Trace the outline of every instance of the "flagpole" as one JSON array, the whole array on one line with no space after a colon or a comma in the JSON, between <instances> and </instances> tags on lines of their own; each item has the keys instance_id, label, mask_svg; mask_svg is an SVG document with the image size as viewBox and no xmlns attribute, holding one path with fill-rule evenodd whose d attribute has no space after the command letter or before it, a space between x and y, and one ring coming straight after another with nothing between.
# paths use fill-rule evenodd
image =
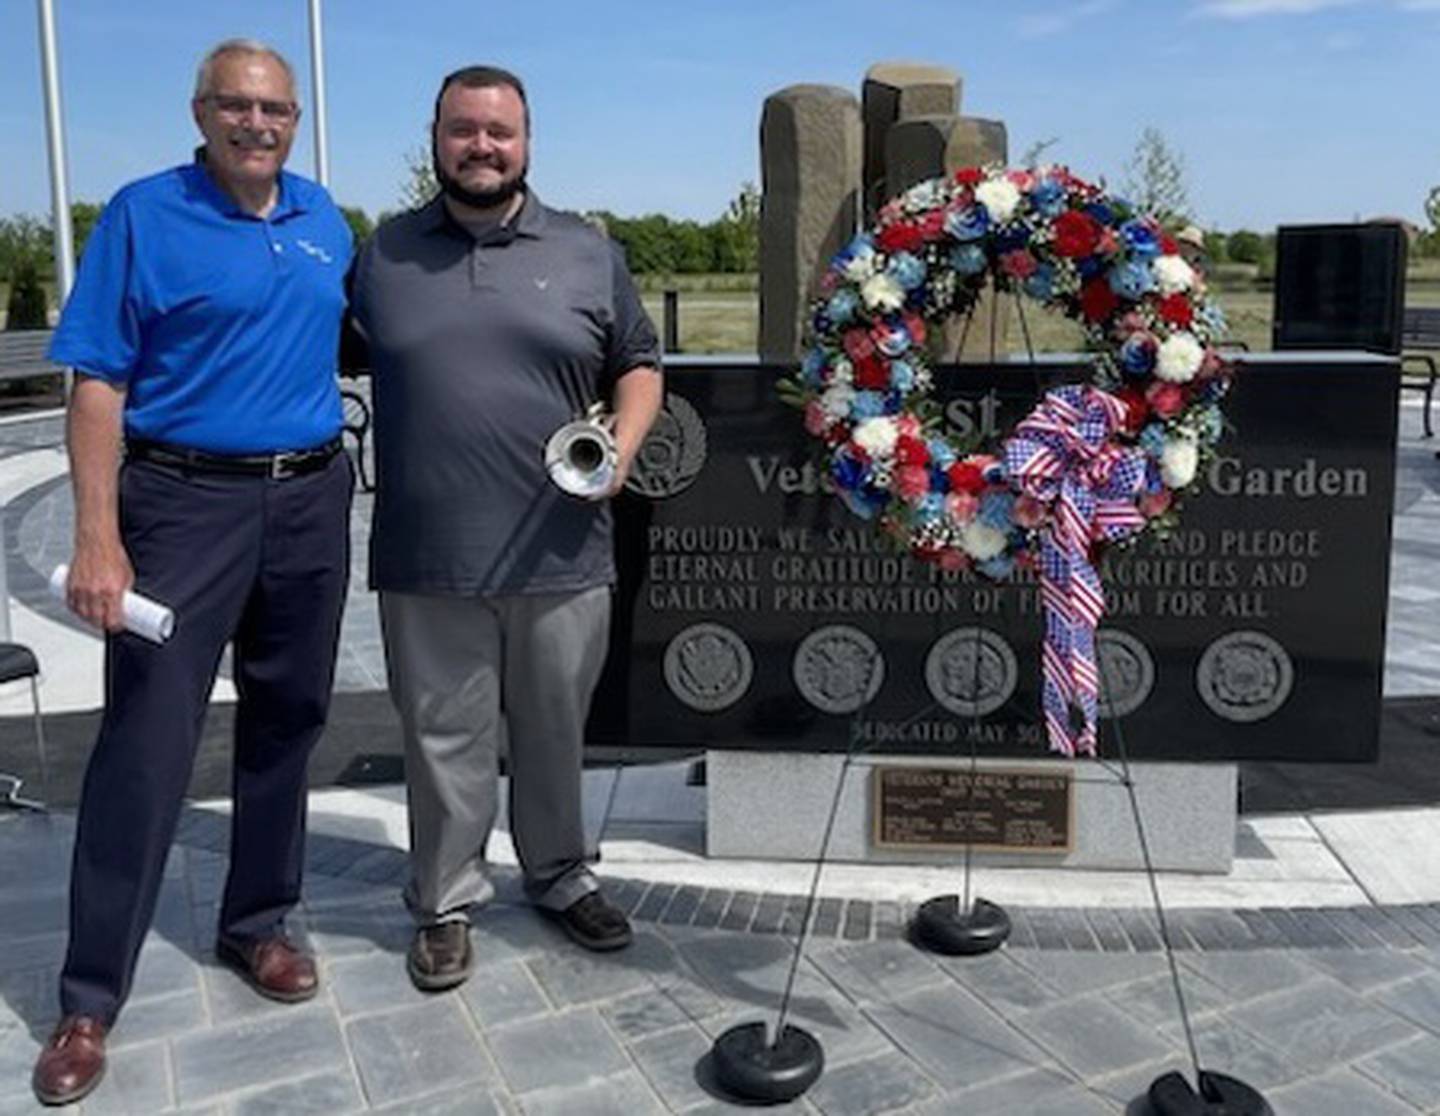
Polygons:
<instances>
[{"instance_id":1,"label":"flagpole","mask_svg":"<svg viewBox=\"0 0 1440 1116\"><path fill-rule=\"evenodd\" d=\"M321 0L308 0L314 132L314 160L316 180L322 185L329 186L329 166L326 129L327 119L325 96L324 56Z\"/></svg>"},{"instance_id":2,"label":"flagpole","mask_svg":"<svg viewBox=\"0 0 1440 1116\"><path fill-rule=\"evenodd\" d=\"M53 5L53 0L38 0L40 43L53 218L53 236L58 305L63 306L74 284L74 253L60 88Z\"/></svg>"}]
</instances>

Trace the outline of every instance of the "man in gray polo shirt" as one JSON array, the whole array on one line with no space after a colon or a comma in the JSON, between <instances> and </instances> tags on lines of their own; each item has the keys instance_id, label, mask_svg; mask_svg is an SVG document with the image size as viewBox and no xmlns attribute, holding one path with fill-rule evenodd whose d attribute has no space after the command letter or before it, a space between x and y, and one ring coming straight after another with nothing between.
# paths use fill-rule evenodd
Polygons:
<instances>
[{"instance_id":1,"label":"man in gray polo shirt","mask_svg":"<svg viewBox=\"0 0 1440 1116\"><path fill-rule=\"evenodd\" d=\"M474 66L447 76L437 97L431 142L441 198L382 226L355 262L351 308L374 370L377 487L370 576L378 589L391 693L404 725L411 839L411 878L404 895L418 923L407 966L416 985L430 991L459 985L471 970L467 910L494 893L484 874L484 849L497 812L497 750L503 733L509 748L511 830L530 899L589 949L619 949L631 940L627 919L598 893L582 825L580 784L583 723L606 652L614 569L608 504L564 495L549 482L542 457L547 438L597 400L608 400L615 416L619 488L659 408L662 389L656 338L617 247L579 218L549 209L526 187L530 116L522 83L506 70Z\"/></svg>"}]
</instances>

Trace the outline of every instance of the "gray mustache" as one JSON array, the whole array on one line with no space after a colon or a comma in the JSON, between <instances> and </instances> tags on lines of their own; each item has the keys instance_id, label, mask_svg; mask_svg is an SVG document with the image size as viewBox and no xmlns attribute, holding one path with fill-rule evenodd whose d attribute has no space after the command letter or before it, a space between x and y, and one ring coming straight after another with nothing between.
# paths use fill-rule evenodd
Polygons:
<instances>
[{"instance_id":1,"label":"gray mustache","mask_svg":"<svg viewBox=\"0 0 1440 1116\"><path fill-rule=\"evenodd\" d=\"M232 134L232 139L244 148L270 150L278 146L278 137L271 132L255 132L243 130Z\"/></svg>"}]
</instances>

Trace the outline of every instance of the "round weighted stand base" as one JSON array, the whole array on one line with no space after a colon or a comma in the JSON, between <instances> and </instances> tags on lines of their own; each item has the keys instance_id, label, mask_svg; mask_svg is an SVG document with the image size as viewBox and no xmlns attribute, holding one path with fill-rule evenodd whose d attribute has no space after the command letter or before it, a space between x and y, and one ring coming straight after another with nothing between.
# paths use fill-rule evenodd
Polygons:
<instances>
[{"instance_id":1,"label":"round weighted stand base","mask_svg":"<svg viewBox=\"0 0 1440 1116\"><path fill-rule=\"evenodd\" d=\"M711 1053L717 1083L727 1092L738 1099L756 1102L779 1103L795 1099L805 1092L820 1076L824 1065L824 1052L818 1041L803 1029L786 1024L773 1046L767 1045L766 1025L762 1021L734 1026L715 1039Z\"/></svg>"},{"instance_id":2,"label":"round weighted stand base","mask_svg":"<svg viewBox=\"0 0 1440 1116\"><path fill-rule=\"evenodd\" d=\"M958 895L943 895L928 900L919 907L911 925L911 937L915 944L938 953L950 955L978 955L998 949L1007 939L1011 930L1010 920L1004 909L984 899L976 899L968 914L962 913Z\"/></svg>"},{"instance_id":3,"label":"round weighted stand base","mask_svg":"<svg viewBox=\"0 0 1440 1116\"><path fill-rule=\"evenodd\" d=\"M1178 1071L1165 1074L1152 1083L1148 1093L1149 1101L1157 1116L1273 1116L1273 1109L1258 1091L1237 1078L1201 1069L1199 1075L1200 1093L1196 1093L1190 1083Z\"/></svg>"}]
</instances>

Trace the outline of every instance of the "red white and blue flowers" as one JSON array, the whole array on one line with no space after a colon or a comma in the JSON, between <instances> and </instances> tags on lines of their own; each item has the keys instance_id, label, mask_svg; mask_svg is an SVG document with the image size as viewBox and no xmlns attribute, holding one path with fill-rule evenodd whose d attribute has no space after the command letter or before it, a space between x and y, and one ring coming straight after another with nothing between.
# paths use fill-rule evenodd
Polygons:
<instances>
[{"instance_id":1,"label":"red white and blue flowers","mask_svg":"<svg viewBox=\"0 0 1440 1116\"><path fill-rule=\"evenodd\" d=\"M1232 371L1216 350L1224 318L1206 298L1203 277L1180 256L1177 244L1156 221L1064 169L966 168L950 178L922 182L882 208L875 227L859 236L832 261L813 311L812 340L798 377L786 384L788 397L803 409L806 429L822 442L827 473L844 501L921 559L1002 579L1019 564L1038 565L1047 606L1047 718L1053 748L1069 753L1094 749L1093 629L1104 606L1094 562L1098 545L1173 522L1175 496L1190 486L1223 430L1219 406ZM986 285L1018 292L1081 323L1097 369L1092 382L1052 391L998 448L958 444L946 431L930 394L934 375L925 342L932 327L971 311ZM1065 658L1065 677L1050 665L1051 655Z\"/></svg>"}]
</instances>

